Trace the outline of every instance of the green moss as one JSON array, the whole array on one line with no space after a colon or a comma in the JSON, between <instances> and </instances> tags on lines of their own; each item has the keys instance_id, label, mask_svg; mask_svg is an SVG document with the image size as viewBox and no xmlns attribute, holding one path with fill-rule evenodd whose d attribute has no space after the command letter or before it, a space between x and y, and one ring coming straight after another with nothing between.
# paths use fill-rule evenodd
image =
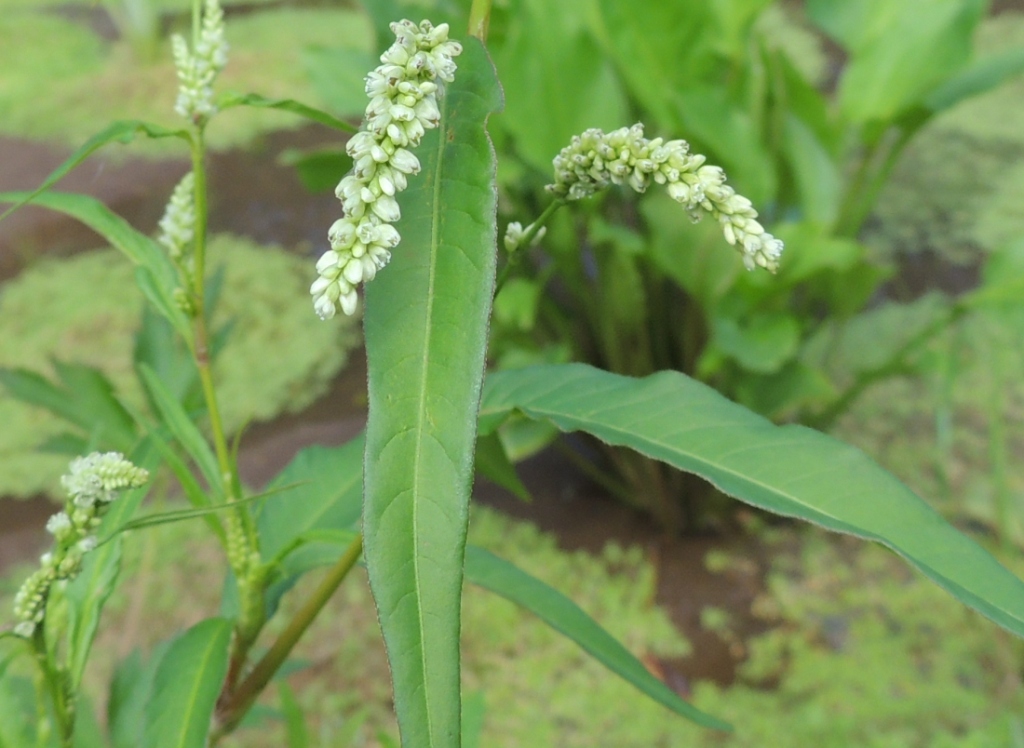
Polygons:
<instances>
[{"instance_id":1,"label":"green moss","mask_svg":"<svg viewBox=\"0 0 1024 748\"><path fill-rule=\"evenodd\" d=\"M891 254L931 249L956 262L968 264L978 261L982 252L996 249L1002 241L1022 227L1018 206L1022 177L1013 170L1024 156L1024 76L1020 75L988 93L967 100L937 118L919 134L904 153L878 203L873 220L866 233L868 240ZM1024 13L1006 13L985 21L978 30L975 47L986 55L1024 44Z\"/></svg>"},{"instance_id":2,"label":"green moss","mask_svg":"<svg viewBox=\"0 0 1024 748\"><path fill-rule=\"evenodd\" d=\"M782 748L865 746L875 748L951 745L1009 745L1009 725L1024 705L1024 692L1020 685L1021 643L918 575L911 576L903 562L880 547L808 531L799 558L778 556L768 582L769 592L755 605L777 628L751 642L751 659L741 670L741 682L728 690L699 683L695 703L733 721L737 728L731 740L718 740L706 732L680 739L679 746L770 746ZM772 690L761 687L767 681L778 683Z\"/></svg>"},{"instance_id":3,"label":"green moss","mask_svg":"<svg viewBox=\"0 0 1024 748\"><path fill-rule=\"evenodd\" d=\"M266 420L283 411L298 410L316 399L345 361L347 352L356 342L355 327L349 323L321 325L311 313L307 290L311 265L306 259L230 236L216 236L210 244L211 265L225 264L225 285L215 318L216 326L231 319L234 331L215 368L225 426L232 431L248 420ZM44 260L4 286L0 302L0 364L50 372L50 357L96 366L108 374L128 402L139 408L145 404L131 368L133 337L139 322L142 297L134 283L132 266L115 251L88 252L68 259ZM66 457L36 453L35 445L66 428L49 414L2 396L0 404L0 486L0 495L25 496L55 487L67 463Z\"/></svg>"},{"instance_id":4,"label":"green moss","mask_svg":"<svg viewBox=\"0 0 1024 748\"><path fill-rule=\"evenodd\" d=\"M53 139L76 146L117 119L139 119L175 127L181 124L173 109L178 86L168 43L165 39L154 64L138 64L128 43L103 43L82 26L43 13L13 12L0 16L0 47L17 63L4 74L0 88L0 130L11 135ZM318 105L302 60L302 50L309 46L344 46L365 51L374 43L371 27L364 14L346 10L310 9L271 9L230 19L225 32L231 48L228 65L218 80L217 91L257 92L271 98L288 97ZM222 114L209 126L207 143L215 149L246 144L262 133L285 127L298 127L304 120L281 112L240 107ZM162 155L182 146L162 141L148 144L141 150L151 155Z\"/></svg>"}]
</instances>

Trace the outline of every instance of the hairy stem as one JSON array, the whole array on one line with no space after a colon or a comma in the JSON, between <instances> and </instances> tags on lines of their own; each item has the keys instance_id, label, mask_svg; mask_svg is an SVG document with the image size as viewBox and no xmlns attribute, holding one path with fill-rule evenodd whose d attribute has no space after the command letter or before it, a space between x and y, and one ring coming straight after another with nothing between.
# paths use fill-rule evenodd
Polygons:
<instances>
[{"instance_id":1,"label":"hairy stem","mask_svg":"<svg viewBox=\"0 0 1024 748\"><path fill-rule=\"evenodd\" d=\"M518 263L521 251L529 246L553 214L561 207L566 204L565 200L557 199L548 205L538 218L533 222L517 244L508 251L508 258L497 279L494 295L498 294L510 275L513 267Z\"/></svg>"},{"instance_id":2,"label":"hairy stem","mask_svg":"<svg viewBox=\"0 0 1024 748\"><path fill-rule=\"evenodd\" d=\"M291 652L298 641L315 619L358 560L362 552L363 534L359 533L328 573L263 657L248 674L234 692L223 696L217 711L218 726L213 734L211 745L236 727Z\"/></svg>"}]
</instances>

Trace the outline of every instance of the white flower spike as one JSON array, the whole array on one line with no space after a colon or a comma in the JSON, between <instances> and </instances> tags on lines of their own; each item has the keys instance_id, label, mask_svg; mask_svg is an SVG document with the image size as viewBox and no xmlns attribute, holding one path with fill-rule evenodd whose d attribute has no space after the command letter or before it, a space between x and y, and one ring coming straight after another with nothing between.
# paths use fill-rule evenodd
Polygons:
<instances>
[{"instance_id":1,"label":"white flower spike","mask_svg":"<svg viewBox=\"0 0 1024 748\"><path fill-rule=\"evenodd\" d=\"M217 75L226 66L228 47L224 34L224 16L218 0L206 0L201 30L194 50L190 50L184 38L177 34L172 37L172 50L179 81L179 91L175 107L177 113L198 125L209 119L217 111L213 101L212 85Z\"/></svg>"},{"instance_id":2,"label":"white flower spike","mask_svg":"<svg viewBox=\"0 0 1024 748\"><path fill-rule=\"evenodd\" d=\"M435 81L452 82L456 67L453 59L462 52L459 42L448 39L448 24L435 26L425 20L418 24L405 20L390 25L397 41L381 56L381 64L366 77L366 93L371 98L365 114L364 128L349 140L346 149L353 160L353 171L341 180L335 192L345 215L331 227L328 236L331 247L317 262L318 279L310 286L315 311L322 320L332 318L339 310L348 315L354 314L357 306L356 286L369 280L391 260L391 250L400 242L400 235L393 226L402 216L395 196L407 187L407 177L419 173L420 162L410 149L418 145L426 130L437 127L441 118L437 100L439 88Z\"/></svg>"},{"instance_id":3,"label":"white flower spike","mask_svg":"<svg viewBox=\"0 0 1024 748\"><path fill-rule=\"evenodd\" d=\"M776 272L784 243L767 232L756 219L758 214L748 199L739 195L726 183L722 168L705 164L704 155L690 153L685 140L664 141L661 137L650 140L644 137L642 123L608 133L592 128L577 136L554 160L555 182L547 187L550 192L568 201L585 198L612 184L626 184L641 194L652 182L666 186L670 196L685 208L695 223L708 213L720 221L726 241L738 249L747 268L761 267Z\"/></svg>"},{"instance_id":4,"label":"white flower spike","mask_svg":"<svg viewBox=\"0 0 1024 748\"><path fill-rule=\"evenodd\" d=\"M109 505L121 491L141 486L148 480L149 475L147 471L134 465L119 453L93 453L71 462L69 474L62 477L61 482L68 495L64 510L52 516L45 527L54 536L55 550L42 555L39 568L22 585L14 599L14 612L19 621L13 633L30 639L44 618L50 589L56 581L72 579L82 568L83 556L97 547L96 530Z\"/></svg>"}]
</instances>

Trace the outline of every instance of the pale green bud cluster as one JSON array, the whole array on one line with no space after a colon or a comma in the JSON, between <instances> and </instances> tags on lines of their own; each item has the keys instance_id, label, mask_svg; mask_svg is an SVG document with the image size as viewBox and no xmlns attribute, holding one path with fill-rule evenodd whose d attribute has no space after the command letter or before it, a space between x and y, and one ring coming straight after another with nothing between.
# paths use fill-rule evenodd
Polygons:
<instances>
[{"instance_id":1,"label":"pale green bud cluster","mask_svg":"<svg viewBox=\"0 0 1024 748\"><path fill-rule=\"evenodd\" d=\"M533 229L534 224L530 224L525 228L518 222L510 222L507 227L504 239L504 246L508 252L515 252L520 246L524 240L526 235ZM541 227L533 237L531 241L531 246L537 245L546 233L546 227Z\"/></svg>"},{"instance_id":2,"label":"pale green bud cluster","mask_svg":"<svg viewBox=\"0 0 1024 748\"><path fill-rule=\"evenodd\" d=\"M179 91L175 107L176 112L197 124L204 122L217 112L213 99L212 85L217 75L226 65L228 48L224 33L224 16L218 0L206 0L201 27L195 49L191 50L183 37L179 35L172 36L172 50L179 81Z\"/></svg>"},{"instance_id":3,"label":"pale green bud cluster","mask_svg":"<svg viewBox=\"0 0 1024 748\"><path fill-rule=\"evenodd\" d=\"M569 201L590 196L611 184L626 184L639 193L644 192L652 182L666 186L670 196L685 208L695 223L708 213L719 221L727 241L741 252L745 266L750 270L759 266L775 272L784 244L764 230L750 201L739 195L727 184L724 172L720 167L707 165L704 155L690 153L685 140L645 139L643 132L643 124L606 133L598 129L590 129L578 136L554 159L555 183L546 187L550 192Z\"/></svg>"},{"instance_id":4,"label":"pale green bud cluster","mask_svg":"<svg viewBox=\"0 0 1024 748\"><path fill-rule=\"evenodd\" d=\"M63 510L50 517L45 528L54 538L54 549L41 557L41 568L32 574L21 587L14 600L14 612L19 621L14 633L27 638L31 637L45 616L46 602L52 585L56 582L73 578L81 569L84 555L95 548L97 543L96 531L109 505L121 491L143 485L149 478L147 471L134 465L118 452L90 454L72 461L69 473L61 478L61 482L68 496Z\"/></svg>"},{"instance_id":5,"label":"pale green bud cluster","mask_svg":"<svg viewBox=\"0 0 1024 748\"><path fill-rule=\"evenodd\" d=\"M452 82L456 68L453 58L462 52L461 44L448 39L448 24L434 26L426 19L419 24L404 20L390 25L397 41L380 57L382 64L367 76L365 90L371 100L366 110L364 128L347 142L347 151L353 160L353 171L342 179L336 190L345 215L333 224L329 232L331 249L323 254L317 264L318 278L311 287L315 311L321 319L330 319L340 310L349 316L356 311L358 284L372 279L390 260L391 250L400 242L400 235L392 225L400 219L400 208L394 196L406 188L408 176L419 173L421 163L410 150L418 145L426 130L436 127L441 119L437 101L439 87L436 81Z\"/></svg>"},{"instance_id":6,"label":"pale green bud cluster","mask_svg":"<svg viewBox=\"0 0 1024 748\"><path fill-rule=\"evenodd\" d=\"M163 216L159 222L160 233L158 240L167 250L172 259L179 261L184 257L194 238L196 216L194 202L194 173L190 171L180 181L175 188Z\"/></svg>"}]
</instances>

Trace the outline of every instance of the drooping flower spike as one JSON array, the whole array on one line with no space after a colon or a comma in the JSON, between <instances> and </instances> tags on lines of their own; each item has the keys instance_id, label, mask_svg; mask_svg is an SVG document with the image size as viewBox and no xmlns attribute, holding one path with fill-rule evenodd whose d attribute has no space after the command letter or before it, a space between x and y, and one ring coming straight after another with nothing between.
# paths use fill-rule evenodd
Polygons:
<instances>
[{"instance_id":1,"label":"drooping flower spike","mask_svg":"<svg viewBox=\"0 0 1024 748\"><path fill-rule=\"evenodd\" d=\"M400 219L400 210L395 196L407 187L408 177L419 173L420 163L410 149L416 147L427 130L436 127L441 119L437 99L439 88L436 80L452 82L456 68L453 58L462 52L460 43L448 39L448 24L434 26L426 19L419 24L405 20L390 24L397 40L380 58L382 63L366 78L366 92L371 100L366 110L363 129L349 140L346 148L353 161L353 171L342 179L336 190L345 216L335 222L328 234L331 247L317 262L318 278L311 287L315 311L321 319L329 319L339 311L352 315L357 308L357 284L370 280L390 261L391 251L400 241L399 232L391 225Z\"/></svg>"},{"instance_id":2,"label":"drooping flower spike","mask_svg":"<svg viewBox=\"0 0 1024 748\"><path fill-rule=\"evenodd\" d=\"M548 191L566 200L573 201L590 196L611 184L626 184L641 194L653 183L665 185L670 196L685 208L695 223L708 213L719 221L727 242L738 249L747 268L763 267L775 273L783 247L782 241L769 234L756 219L758 215L751 202L725 183L725 173L720 167L707 165L704 155L690 153L688 143L683 140L648 139L644 137L642 123L608 133L592 128L573 138L554 160L555 182L547 187Z\"/></svg>"}]
</instances>

